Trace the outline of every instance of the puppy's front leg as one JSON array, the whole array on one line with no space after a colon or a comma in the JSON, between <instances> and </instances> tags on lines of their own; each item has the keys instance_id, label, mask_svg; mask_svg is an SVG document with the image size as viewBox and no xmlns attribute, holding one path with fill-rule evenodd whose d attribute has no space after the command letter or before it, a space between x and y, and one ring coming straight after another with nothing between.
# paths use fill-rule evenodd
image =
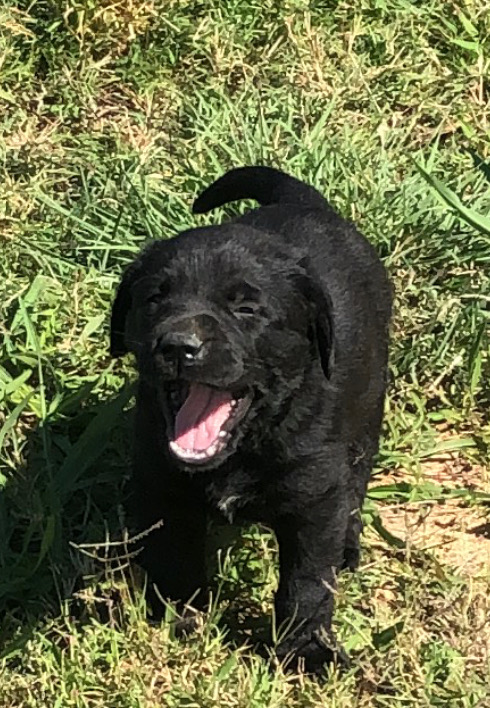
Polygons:
<instances>
[{"instance_id":1,"label":"puppy's front leg","mask_svg":"<svg viewBox=\"0 0 490 708\"><path fill-rule=\"evenodd\" d=\"M348 505L344 488L337 487L328 491L321 499L305 499L296 505L296 512L280 519L275 528L279 545L280 581L275 600L276 619L279 633L285 632L285 637L280 642L277 653L281 660L285 659L288 667L295 669L302 662L306 672L320 674L325 663L335 660L346 663L348 658L336 645L331 629L336 581L336 569L342 566L345 537L348 520Z\"/></svg>"},{"instance_id":2,"label":"puppy's front leg","mask_svg":"<svg viewBox=\"0 0 490 708\"><path fill-rule=\"evenodd\" d=\"M141 556L141 563L148 573L148 596L155 617L162 616L164 607L161 599L175 601L179 612L184 611L184 604L188 602L196 609L201 609L205 603L206 595L205 543L206 531L206 517L202 505L188 498L185 504L175 500L159 505L157 517L156 509L150 509L153 505L149 499L144 511L153 512L144 520L140 506L140 523L142 528L151 526L156 518L161 518L160 526L149 531L148 535L142 539L143 549Z\"/></svg>"}]
</instances>

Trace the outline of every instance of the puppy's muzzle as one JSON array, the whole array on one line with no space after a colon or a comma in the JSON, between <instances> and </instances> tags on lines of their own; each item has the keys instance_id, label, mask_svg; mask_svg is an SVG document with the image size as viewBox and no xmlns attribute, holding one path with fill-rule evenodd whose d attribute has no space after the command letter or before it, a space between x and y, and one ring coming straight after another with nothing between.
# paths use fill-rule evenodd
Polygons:
<instances>
[{"instance_id":1,"label":"puppy's muzzle","mask_svg":"<svg viewBox=\"0 0 490 708\"><path fill-rule=\"evenodd\" d=\"M190 316L169 318L162 322L160 330L156 335L152 349L155 356L158 369L165 379L170 380L184 379L197 381L220 388L228 389L231 383L237 381L242 372L242 366L234 360L229 342L215 317L207 313L197 313Z\"/></svg>"},{"instance_id":2,"label":"puppy's muzzle","mask_svg":"<svg viewBox=\"0 0 490 708\"><path fill-rule=\"evenodd\" d=\"M168 363L175 364L182 366L190 366L203 359L204 349L204 343L195 333L177 332L170 332L160 337L157 344L157 348L160 353Z\"/></svg>"}]
</instances>

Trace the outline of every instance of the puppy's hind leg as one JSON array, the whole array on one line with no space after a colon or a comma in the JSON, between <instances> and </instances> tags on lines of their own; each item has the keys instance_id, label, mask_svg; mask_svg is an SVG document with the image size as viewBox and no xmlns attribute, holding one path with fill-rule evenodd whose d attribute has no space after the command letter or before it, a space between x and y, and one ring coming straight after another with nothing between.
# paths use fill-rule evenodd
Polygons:
<instances>
[{"instance_id":1,"label":"puppy's hind leg","mask_svg":"<svg viewBox=\"0 0 490 708\"><path fill-rule=\"evenodd\" d=\"M344 558L342 568L353 571L358 567L360 560L360 538L363 527L361 513L364 500L373 465L373 460L377 447L372 440L367 439L361 443L352 445L349 452L349 465L351 473L348 491L349 501L349 517L345 541Z\"/></svg>"}]
</instances>

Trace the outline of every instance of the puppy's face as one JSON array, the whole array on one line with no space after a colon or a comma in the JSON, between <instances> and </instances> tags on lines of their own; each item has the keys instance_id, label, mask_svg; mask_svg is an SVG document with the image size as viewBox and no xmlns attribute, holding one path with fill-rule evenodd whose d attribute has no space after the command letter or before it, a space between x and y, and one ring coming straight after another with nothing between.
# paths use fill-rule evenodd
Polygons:
<instances>
[{"instance_id":1,"label":"puppy's face","mask_svg":"<svg viewBox=\"0 0 490 708\"><path fill-rule=\"evenodd\" d=\"M176 461L186 467L213 468L230 456L258 424L257 416L260 411L260 426L274 425L279 419L286 402L303 383L305 372L315 357L315 341L308 299L296 284L288 261L265 254L261 260L244 246L229 240L208 243L204 235L198 241L184 238L171 242L157 242L127 271L114 306L112 324L113 353L117 354L129 348L136 356L140 376L154 389L166 423L167 445Z\"/></svg>"}]
</instances>

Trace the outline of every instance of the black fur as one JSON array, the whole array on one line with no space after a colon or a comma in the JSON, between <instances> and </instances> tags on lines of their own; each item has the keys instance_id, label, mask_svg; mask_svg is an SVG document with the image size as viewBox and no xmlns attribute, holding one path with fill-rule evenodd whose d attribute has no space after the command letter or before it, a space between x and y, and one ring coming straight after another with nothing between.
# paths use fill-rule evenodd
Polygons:
<instances>
[{"instance_id":1,"label":"black fur","mask_svg":"<svg viewBox=\"0 0 490 708\"><path fill-rule=\"evenodd\" d=\"M258 166L233 170L213 184L195 201L194 212L204 212L231 200L253 197L265 205L225 224L188 230L172 239L152 243L125 273L114 303L111 334L111 352L117 356L129 350L135 353L139 372L134 459L135 502L141 530L163 519L163 525L146 536L143 563L163 597L202 606L206 597L205 537L208 514L217 511L230 520L266 522L275 531L279 544L280 580L275 602L277 624L292 622L292 628L279 647L279 656L292 656L293 667L301 657L308 671L318 672L334 653L331 624L337 569L356 566L359 558L360 511L378 443L386 383L391 291L387 276L373 248L353 226L337 215L316 190L278 171ZM174 418L166 391L177 382L196 382L232 393L244 402L242 417L225 449L205 463L182 462L168 449Z\"/></svg>"}]
</instances>

